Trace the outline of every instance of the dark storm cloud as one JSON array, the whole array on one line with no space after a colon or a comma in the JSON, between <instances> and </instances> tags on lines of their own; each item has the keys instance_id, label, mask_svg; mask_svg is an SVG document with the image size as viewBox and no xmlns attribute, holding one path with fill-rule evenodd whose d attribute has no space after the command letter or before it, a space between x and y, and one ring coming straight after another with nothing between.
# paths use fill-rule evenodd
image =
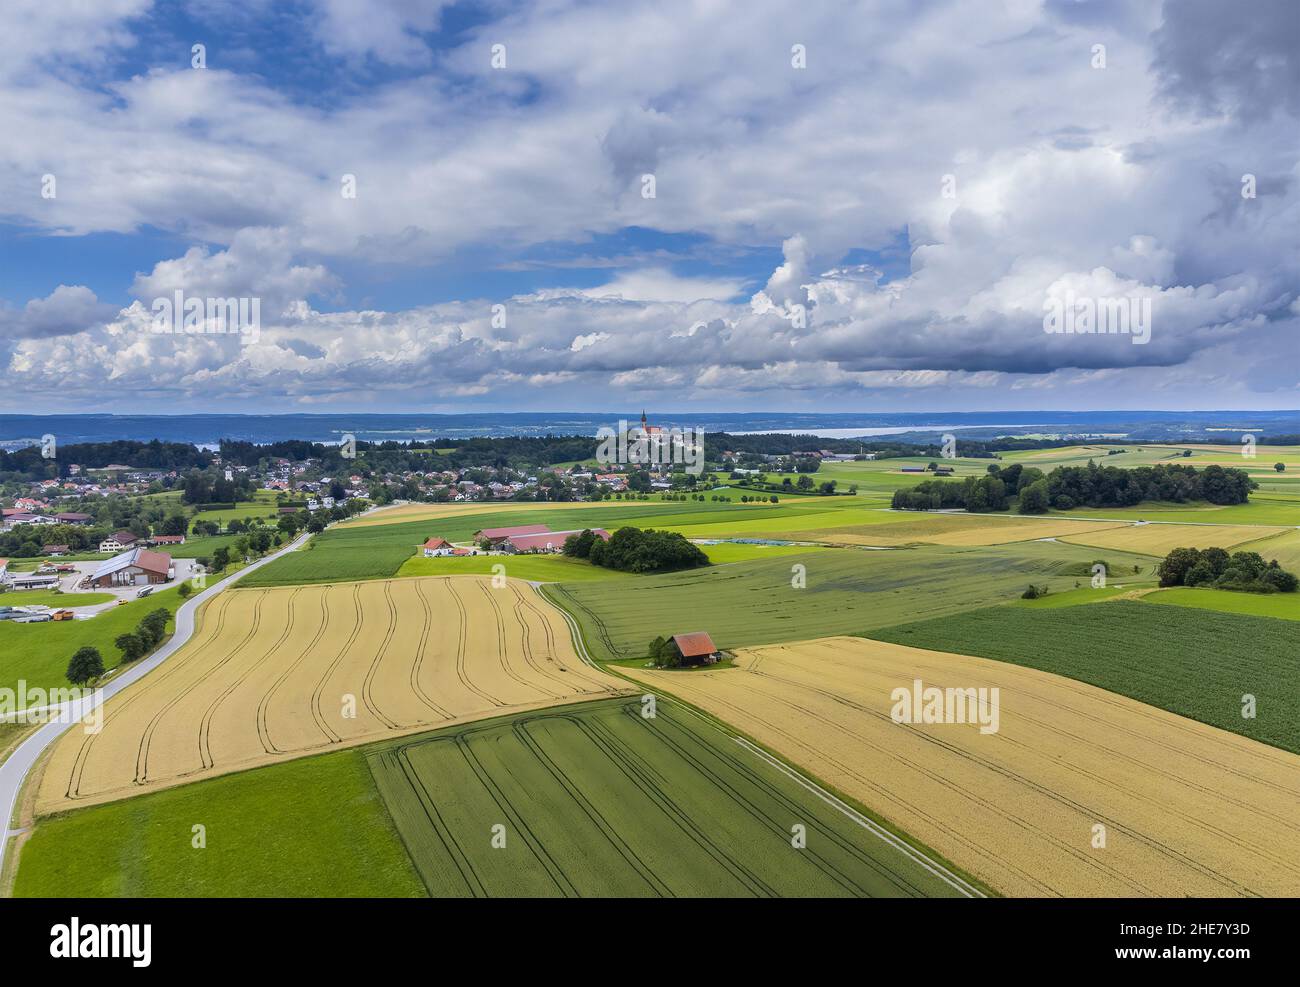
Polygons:
<instances>
[{"instance_id":1,"label":"dark storm cloud","mask_svg":"<svg viewBox=\"0 0 1300 987\"><path fill-rule=\"evenodd\" d=\"M1175 106L1205 116L1224 115L1245 120L1260 119L1280 110L1300 116L1300 5L1293 0L1257 0L1239 5L1218 0L1166 0L1163 25L1155 32L1153 67L1158 76L1161 94Z\"/></svg>"}]
</instances>

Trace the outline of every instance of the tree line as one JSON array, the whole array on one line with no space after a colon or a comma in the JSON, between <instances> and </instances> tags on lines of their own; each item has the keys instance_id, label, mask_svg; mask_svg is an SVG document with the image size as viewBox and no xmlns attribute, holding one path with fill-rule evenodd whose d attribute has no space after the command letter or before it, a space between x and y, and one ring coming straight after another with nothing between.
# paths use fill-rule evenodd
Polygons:
<instances>
[{"instance_id":1,"label":"tree line","mask_svg":"<svg viewBox=\"0 0 1300 987\"><path fill-rule=\"evenodd\" d=\"M43 458L41 446L35 445L9 452L0 449L0 482L29 482L67 477L69 465L78 464L83 471L113 465L126 465L134 468L170 471L208 468L214 456L187 443L163 442L155 439L148 442L121 440L99 443L79 443L56 446L54 458Z\"/></svg>"},{"instance_id":2,"label":"tree line","mask_svg":"<svg viewBox=\"0 0 1300 987\"><path fill-rule=\"evenodd\" d=\"M1041 470L1017 464L1005 468L991 464L985 477L968 477L961 481L930 480L894 493L892 507L902 510L966 509L971 512L1006 511L1015 497L1021 514L1043 513L1050 509L1069 510L1079 507L1131 507L1147 501L1179 502L1202 501L1218 505L1248 503L1249 494L1257 485L1244 470L1213 465L1199 471L1191 465L1163 464L1126 469L1089 462L1087 466L1061 466L1044 475Z\"/></svg>"}]
</instances>

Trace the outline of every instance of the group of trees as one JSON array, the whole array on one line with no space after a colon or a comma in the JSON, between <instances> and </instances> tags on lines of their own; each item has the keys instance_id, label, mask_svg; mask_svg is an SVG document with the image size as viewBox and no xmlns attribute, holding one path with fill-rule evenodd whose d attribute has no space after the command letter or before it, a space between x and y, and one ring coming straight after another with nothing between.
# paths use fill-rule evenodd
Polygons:
<instances>
[{"instance_id":1,"label":"group of trees","mask_svg":"<svg viewBox=\"0 0 1300 987\"><path fill-rule=\"evenodd\" d=\"M1256 485L1245 470L1212 465L1200 470L1190 465L1164 464L1127 469L1116 467L1100 467L1091 461L1086 467L1058 467L1047 476L1049 498L1053 507L1064 511L1078 506L1101 507L1132 506L1145 501L1187 502L1201 501L1219 505L1245 504Z\"/></svg>"},{"instance_id":2,"label":"group of trees","mask_svg":"<svg viewBox=\"0 0 1300 987\"><path fill-rule=\"evenodd\" d=\"M1015 480L993 472L981 477L968 477L961 481L926 480L910 490L898 490L893 495L892 508L902 510L938 510L963 508L971 512L1006 511L1011 496L1016 492Z\"/></svg>"},{"instance_id":3,"label":"group of trees","mask_svg":"<svg viewBox=\"0 0 1300 987\"><path fill-rule=\"evenodd\" d=\"M802 494L814 494L828 496L836 494L838 480L827 480L819 484L807 473L801 473L796 480L788 476L783 477L779 485L768 481L764 475L751 478L732 471L730 478L748 487L769 493ZM856 492L856 486L850 492Z\"/></svg>"},{"instance_id":4,"label":"group of trees","mask_svg":"<svg viewBox=\"0 0 1300 987\"><path fill-rule=\"evenodd\" d=\"M188 535L190 521L182 510L145 510L141 507L127 502L125 498L117 498L118 504L110 505L85 505L99 510L91 524L17 525L9 531L0 533L0 558L34 558L40 556L43 546L48 544L67 545L73 553L93 553L107 536L120 530L128 530L140 538L156 535Z\"/></svg>"},{"instance_id":5,"label":"group of trees","mask_svg":"<svg viewBox=\"0 0 1300 987\"><path fill-rule=\"evenodd\" d=\"M142 618L135 630L118 636L114 643L122 651L122 661L127 662L135 661L149 653L161 642L166 632L166 627L171 615L168 609L159 607Z\"/></svg>"},{"instance_id":6,"label":"group of trees","mask_svg":"<svg viewBox=\"0 0 1300 987\"><path fill-rule=\"evenodd\" d=\"M1294 574L1281 568L1277 560L1267 562L1256 552L1240 551L1229 554L1224 548L1212 547L1207 549L1177 548L1170 552L1158 567L1159 585L1163 587L1179 586L1204 587L1260 593L1295 592L1300 582Z\"/></svg>"},{"instance_id":7,"label":"group of trees","mask_svg":"<svg viewBox=\"0 0 1300 987\"><path fill-rule=\"evenodd\" d=\"M985 477L968 477L963 481L927 480L912 488L894 492L892 507L903 510L930 510L964 508L971 512L1006 511L1013 497L1018 498L1018 512L1025 514L1045 513L1048 509L1069 510L1079 507L1130 507L1146 501L1202 501L1223 505L1245 503L1256 485L1244 470L1211 465L1202 470L1187 465L1160 465L1130 469L1098 466L1094 461L1083 467L1060 466L1045 476L1039 469L1016 464L1005 468L991 464Z\"/></svg>"},{"instance_id":8,"label":"group of trees","mask_svg":"<svg viewBox=\"0 0 1300 987\"><path fill-rule=\"evenodd\" d=\"M565 556L587 559L593 564L617 570L639 573L673 571L707 565L709 561L707 555L679 533L626 526L615 531L607 542L588 529L567 538L563 549Z\"/></svg>"},{"instance_id":9,"label":"group of trees","mask_svg":"<svg viewBox=\"0 0 1300 987\"><path fill-rule=\"evenodd\" d=\"M218 504L234 504L240 501L249 501L255 499L250 479L241 474L240 480L226 480L224 473L191 471L183 476L181 483L183 502L190 505Z\"/></svg>"},{"instance_id":10,"label":"group of trees","mask_svg":"<svg viewBox=\"0 0 1300 987\"><path fill-rule=\"evenodd\" d=\"M0 449L0 482L13 481L30 482L69 476L67 467L76 463L83 471L121 464L144 470L177 471L206 468L212 461L212 454L198 449L193 444L156 441L145 442L120 440L109 442L56 445L54 458L44 458L42 445L36 444L10 452Z\"/></svg>"},{"instance_id":11,"label":"group of trees","mask_svg":"<svg viewBox=\"0 0 1300 987\"><path fill-rule=\"evenodd\" d=\"M119 635L114 642L121 652L121 661L126 662L136 661L156 648L164 638L171 613L167 608L161 607L152 611L142 618L135 630ZM76 686L83 686L104 674L105 667L102 655L98 648L91 646L83 646L76 651L71 658L65 674L68 680Z\"/></svg>"}]
</instances>

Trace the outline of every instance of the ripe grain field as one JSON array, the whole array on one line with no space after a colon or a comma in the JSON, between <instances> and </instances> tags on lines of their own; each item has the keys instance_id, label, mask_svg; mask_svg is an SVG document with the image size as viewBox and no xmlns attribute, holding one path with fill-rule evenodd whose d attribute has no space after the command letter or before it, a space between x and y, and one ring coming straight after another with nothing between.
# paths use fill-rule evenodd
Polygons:
<instances>
[{"instance_id":1,"label":"ripe grain field","mask_svg":"<svg viewBox=\"0 0 1300 987\"><path fill-rule=\"evenodd\" d=\"M724 720L867 806L1001 892L1019 896L1294 896L1300 893L1300 864L1291 852L1300 838L1300 757L1062 677L996 661L853 638L829 639L741 650L735 668L689 672L626 669L637 681L677 696ZM891 718L895 688L912 689L919 678L927 688L999 689L997 731L984 733L975 722L902 724Z\"/></svg>"},{"instance_id":2,"label":"ripe grain field","mask_svg":"<svg viewBox=\"0 0 1300 987\"><path fill-rule=\"evenodd\" d=\"M73 729L58 741L38 792L37 812L46 813L119 798L233 771L514 709L522 710L625 691L627 684L585 664L574 651L570 632L561 615L528 585L512 581L497 590L483 577L463 576L262 590L230 590L213 601L193 639L161 668L106 703L103 729L94 735Z\"/></svg>"}]
</instances>

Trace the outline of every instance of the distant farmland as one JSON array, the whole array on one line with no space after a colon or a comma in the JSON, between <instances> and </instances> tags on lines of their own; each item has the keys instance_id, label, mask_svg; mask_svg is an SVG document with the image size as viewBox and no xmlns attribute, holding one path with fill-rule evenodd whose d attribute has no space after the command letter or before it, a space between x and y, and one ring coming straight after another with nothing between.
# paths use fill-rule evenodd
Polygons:
<instances>
[{"instance_id":1,"label":"distant farmland","mask_svg":"<svg viewBox=\"0 0 1300 987\"><path fill-rule=\"evenodd\" d=\"M742 533L756 524L780 526L806 513L795 507L718 503L648 501L643 503L519 504L508 510L468 511L448 512L448 505L416 505L441 516L412 521L409 507L395 509L392 523L381 523L386 516L381 513L336 526L314 537L306 549L288 554L245 577L243 586L278 586L394 577L427 538L434 534L453 542L468 541L480 528L543 523L558 531L600 526L612 530L625 525L681 530L693 536L717 536L717 531Z\"/></svg>"},{"instance_id":2,"label":"distant farmland","mask_svg":"<svg viewBox=\"0 0 1300 987\"><path fill-rule=\"evenodd\" d=\"M909 623L869 632L872 638L932 650L982 656L1061 674L1287 750L1300 752L1300 622L1119 600L1063 609L994 607L936 620ZM1256 718L1242 717L1242 696L1256 696Z\"/></svg>"},{"instance_id":3,"label":"distant farmland","mask_svg":"<svg viewBox=\"0 0 1300 987\"><path fill-rule=\"evenodd\" d=\"M431 896L498 897L859 896L884 897L957 896L958 890L692 713L661 703L653 720L643 718L638 698L597 702L482 722L369 748L368 756L378 789ZM806 847L792 846L793 825L805 826Z\"/></svg>"},{"instance_id":4,"label":"distant farmland","mask_svg":"<svg viewBox=\"0 0 1300 987\"><path fill-rule=\"evenodd\" d=\"M642 657L654 636L703 629L723 648L858 632L922 616L940 616L1016 599L1029 583L1048 584L1054 591L1072 589L1098 551L1056 544L1036 542L997 547L965 548L938 547L873 552L853 549L823 550L805 555L641 578L633 591L618 583L578 583L547 586L544 591L578 619L593 656L606 660ZM794 565L806 567L806 589L793 588ZM1107 560L1116 567L1132 558L1111 552Z\"/></svg>"},{"instance_id":5,"label":"distant farmland","mask_svg":"<svg viewBox=\"0 0 1300 987\"><path fill-rule=\"evenodd\" d=\"M1124 550L1162 557L1177 547L1220 547L1231 550L1254 551L1257 547L1248 543L1282 533L1286 529L1256 525L1168 524L1161 523L1068 534L1062 537L1062 541L1104 549Z\"/></svg>"}]
</instances>

